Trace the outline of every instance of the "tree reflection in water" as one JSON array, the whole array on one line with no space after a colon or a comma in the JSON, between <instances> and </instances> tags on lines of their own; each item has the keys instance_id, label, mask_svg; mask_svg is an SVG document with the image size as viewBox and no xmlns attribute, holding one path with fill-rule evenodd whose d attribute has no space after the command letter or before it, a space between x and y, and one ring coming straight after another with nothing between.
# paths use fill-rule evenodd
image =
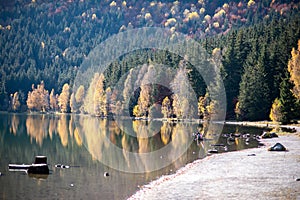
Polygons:
<instances>
[{"instance_id":1,"label":"tree reflection in water","mask_svg":"<svg viewBox=\"0 0 300 200\"><path fill-rule=\"evenodd\" d=\"M78 122L77 124L83 143L94 158L116 169L133 172L148 172L154 169L157 170L171 164L181 156L189 147L192 141L191 135L197 124L179 123L175 124L153 120L149 121L139 120L125 120L121 122L118 122L105 119L100 119L93 117L86 116L78 118ZM182 159L175 162L183 163Z\"/></svg>"},{"instance_id":2,"label":"tree reflection in water","mask_svg":"<svg viewBox=\"0 0 300 200\"><path fill-rule=\"evenodd\" d=\"M149 121L139 120L130 120L116 121L83 115L71 115L63 114L59 115L43 114L28 114L22 121L19 115L11 115L9 129L12 134L16 135L22 124L25 118L26 133L29 135L31 143L36 142L41 148L43 141L49 138L51 140L57 135L63 148L71 145L84 146L88 151L93 159L104 163L104 164L119 170L130 171L147 172L165 167L171 164L176 168L185 163L189 156L186 152L190 147L193 141L192 133L198 129L201 133L205 135L206 140L202 142L198 142L197 157L202 158L208 154L208 150L212 148L210 144L222 143L227 144L220 136L223 128L223 124L211 124L205 123L200 125L195 123L171 122L153 120ZM245 148L247 145L242 138L236 138L235 142L228 144L230 150L237 150ZM236 129L231 132L240 132Z\"/></svg>"},{"instance_id":3,"label":"tree reflection in water","mask_svg":"<svg viewBox=\"0 0 300 200\"><path fill-rule=\"evenodd\" d=\"M257 146L257 141L250 137L250 142L246 144L244 139L240 138L230 143L220 133L223 125L215 124L209 128L208 124L201 124L159 121L139 121L123 120L119 122L88 116L73 115L31 114L18 114L0 113L0 171L6 175L0 178L4 187L0 189L10 197L15 197L16 189L21 194L25 194L24 199L36 199L47 190L60 195L56 197L65 197L65 192L71 198L86 198L95 199L100 196L106 199L124 199L137 190L137 186L145 184L161 175L172 173L196 159L205 157L212 144L226 144L229 151ZM48 159L52 172L46 181L42 181L38 184L30 178L16 173L9 173L7 167L9 163L31 163L35 155L46 155ZM237 132L242 133L259 134L263 130L259 128L240 127L227 125L222 132L227 134ZM193 141L192 133L198 130L205 134L206 140L199 142ZM53 166L59 163L71 166L80 166L67 169L58 169ZM124 171L145 172L140 174L123 173ZM104 171L108 171L111 176L103 178ZM147 157L148 153L154 154ZM114 166L116 170L108 166ZM33 177L38 179L42 177ZM73 187L69 186L74 183ZM106 162L104 166L103 160Z\"/></svg>"}]
</instances>

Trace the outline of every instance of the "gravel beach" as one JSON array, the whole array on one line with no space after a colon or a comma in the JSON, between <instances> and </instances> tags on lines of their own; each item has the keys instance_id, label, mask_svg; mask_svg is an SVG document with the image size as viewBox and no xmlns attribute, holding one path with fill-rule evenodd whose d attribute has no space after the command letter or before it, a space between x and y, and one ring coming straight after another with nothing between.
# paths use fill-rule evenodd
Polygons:
<instances>
[{"instance_id":1,"label":"gravel beach","mask_svg":"<svg viewBox=\"0 0 300 200\"><path fill-rule=\"evenodd\" d=\"M289 134L278 138L264 139L261 141L266 145L259 148L249 149L239 151L220 154L216 154L194 162L177 171L175 174L164 176L144 186L129 199L300 199L300 137L295 134ZM266 150L271 146L278 142L282 143L288 150L284 152L273 152Z\"/></svg>"}]
</instances>

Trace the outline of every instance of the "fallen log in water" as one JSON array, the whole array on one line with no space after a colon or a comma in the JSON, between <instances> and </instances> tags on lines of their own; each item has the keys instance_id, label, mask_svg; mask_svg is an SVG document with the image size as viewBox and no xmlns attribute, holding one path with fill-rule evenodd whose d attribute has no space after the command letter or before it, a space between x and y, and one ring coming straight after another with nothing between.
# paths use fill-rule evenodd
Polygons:
<instances>
[{"instance_id":1,"label":"fallen log in water","mask_svg":"<svg viewBox=\"0 0 300 200\"><path fill-rule=\"evenodd\" d=\"M35 162L32 164L9 164L8 169L9 167L9 171L24 171L30 174L49 174L49 170L47 162L47 157L45 156L36 156L35 158Z\"/></svg>"}]
</instances>

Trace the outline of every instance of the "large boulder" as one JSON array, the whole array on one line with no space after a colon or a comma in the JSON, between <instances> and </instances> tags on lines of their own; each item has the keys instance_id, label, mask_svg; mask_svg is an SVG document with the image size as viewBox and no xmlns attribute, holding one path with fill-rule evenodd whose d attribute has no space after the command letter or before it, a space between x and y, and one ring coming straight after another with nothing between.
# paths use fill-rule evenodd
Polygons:
<instances>
[{"instance_id":1,"label":"large boulder","mask_svg":"<svg viewBox=\"0 0 300 200\"><path fill-rule=\"evenodd\" d=\"M270 151L286 151L287 149L280 143L276 143L276 144L268 149Z\"/></svg>"}]
</instances>

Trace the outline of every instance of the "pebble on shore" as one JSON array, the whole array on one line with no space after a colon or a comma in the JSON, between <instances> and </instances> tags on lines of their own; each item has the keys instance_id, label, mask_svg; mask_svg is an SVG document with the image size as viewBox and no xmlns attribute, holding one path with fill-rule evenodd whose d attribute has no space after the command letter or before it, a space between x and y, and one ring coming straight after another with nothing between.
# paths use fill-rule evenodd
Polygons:
<instances>
[{"instance_id":1,"label":"pebble on shore","mask_svg":"<svg viewBox=\"0 0 300 200\"><path fill-rule=\"evenodd\" d=\"M109 173L108 172L104 172L104 177L108 177L109 175Z\"/></svg>"}]
</instances>

